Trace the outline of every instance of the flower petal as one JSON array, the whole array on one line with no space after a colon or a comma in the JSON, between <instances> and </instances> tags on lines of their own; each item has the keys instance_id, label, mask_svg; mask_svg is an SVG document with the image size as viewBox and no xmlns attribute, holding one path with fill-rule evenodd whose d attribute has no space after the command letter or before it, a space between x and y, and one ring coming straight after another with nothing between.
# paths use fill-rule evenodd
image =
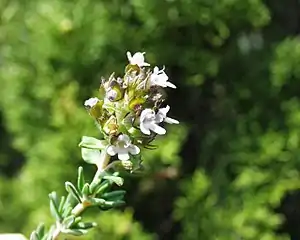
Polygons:
<instances>
[{"instance_id":1,"label":"flower petal","mask_svg":"<svg viewBox=\"0 0 300 240\"><path fill-rule=\"evenodd\" d=\"M118 159L122 161L130 160L128 159L130 158L128 153L118 153Z\"/></svg>"},{"instance_id":2,"label":"flower petal","mask_svg":"<svg viewBox=\"0 0 300 240\"><path fill-rule=\"evenodd\" d=\"M162 113L165 118L170 109L170 107L168 104L165 108L161 108L159 109L159 113Z\"/></svg>"},{"instance_id":3,"label":"flower petal","mask_svg":"<svg viewBox=\"0 0 300 240\"><path fill-rule=\"evenodd\" d=\"M147 135L150 135L150 131L146 124L142 123L141 122L140 127L141 132Z\"/></svg>"},{"instance_id":4,"label":"flower petal","mask_svg":"<svg viewBox=\"0 0 300 240\"><path fill-rule=\"evenodd\" d=\"M92 97L94 98L90 98L84 102L84 106L88 107L92 107L91 108L97 104L99 100L97 97Z\"/></svg>"},{"instance_id":5,"label":"flower petal","mask_svg":"<svg viewBox=\"0 0 300 240\"><path fill-rule=\"evenodd\" d=\"M159 71L159 69L156 65L153 70L153 74L158 75Z\"/></svg>"},{"instance_id":6,"label":"flower petal","mask_svg":"<svg viewBox=\"0 0 300 240\"><path fill-rule=\"evenodd\" d=\"M128 135L124 134L118 136L118 141L123 141L125 144L126 145L130 143L131 141Z\"/></svg>"},{"instance_id":7,"label":"flower petal","mask_svg":"<svg viewBox=\"0 0 300 240\"><path fill-rule=\"evenodd\" d=\"M108 155L113 156L117 154L117 148L115 146L111 145L106 149L107 154L110 154Z\"/></svg>"},{"instance_id":8,"label":"flower petal","mask_svg":"<svg viewBox=\"0 0 300 240\"><path fill-rule=\"evenodd\" d=\"M166 82L166 86L169 87L176 89L177 87L173 84L170 82Z\"/></svg>"},{"instance_id":9,"label":"flower petal","mask_svg":"<svg viewBox=\"0 0 300 240\"><path fill-rule=\"evenodd\" d=\"M128 50L126 54L129 61L130 63L132 60L132 56L130 52Z\"/></svg>"},{"instance_id":10,"label":"flower petal","mask_svg":"<svg viewBox=\"0 0 300 240\"><path fill-rule=\"evenodd\" d=\"M148 108L146 109L144 109L141 114L140 117L140 122L143 122L146 118L149 119L153 118L153 119L155 118L155 114L153 110Z\"/></svg>"},{"instance_id":11,"label":"flower petal","mask_svg":"<svg viewBox=\"0 0 300 240\"><path fill-rule=\"evenodd\" d=\"M131 144L129 148L128 149L129 153L133 154L131 155L136 155L140 153L140 151L139 147L138 147L135 145Z\"/></svg>"},{"instance_id":12,"label":"flower petal","mask_svg":"<svg viewBox=\"0 0 300 240\"><path fill-rule=\"evenodd\" d=\"M150 129L154 132L160 135L164 135L166 132L166 130L160 126L156 124L154 124L154 123L150 125Z\"/></svg>"},{"instance_id":13,"label":"flower petal","mask_svg":"<svg viewBox=\"0 0 300 240\"><path fill-rule=\"evenodd\" d=\"M179 121L168 117L167 116L164 120L164 122L171 124L179 124Z\"/></svg>"}]
</instances>

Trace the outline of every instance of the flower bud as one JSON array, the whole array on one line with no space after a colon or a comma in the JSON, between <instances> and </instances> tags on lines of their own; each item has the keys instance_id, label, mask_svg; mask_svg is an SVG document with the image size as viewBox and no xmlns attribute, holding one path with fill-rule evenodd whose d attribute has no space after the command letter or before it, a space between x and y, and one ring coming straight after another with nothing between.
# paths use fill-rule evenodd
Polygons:
<instances>
[{"instance_id":1,"label":"flower bud","mask_svg":"<svg viewBox=\"0 0 300 240\"><path fill-rule=\"evenodd\" d=\"M115 80L113 80L110 84L110 85L106 92L106 97L109 101L113 102L118 101L122 99L124 94L124 89L122 89L118 82Z\"/></svg>"},{"instance_id":2,"label":"flower bud","mask_svg":"<svg viewBox=\"0 0 300 240\"><path fill-rule=\"evenodd\" d=\"M105 123L103 127L104 132L109 135L115 135L117 133L118 129L117 121L115 117L114 116L110 116L110 117Z\"/></svg>"},{"instance_id":3,"label":"flower bud","mask_svg":"<svg viewBox=\"0 0 300 240\"><path fill-rule=\"evenodd\" d=\"M87 102L88 101L90 100L87 100L85 106L86 106L86 108L89 112L89 113L93 118L97 119L101 118L103 112L102 111L103 100L99 100L98 98L97 102L93 103L92 105L88 105L89 102Z\"/></svg>"}]
</instances>

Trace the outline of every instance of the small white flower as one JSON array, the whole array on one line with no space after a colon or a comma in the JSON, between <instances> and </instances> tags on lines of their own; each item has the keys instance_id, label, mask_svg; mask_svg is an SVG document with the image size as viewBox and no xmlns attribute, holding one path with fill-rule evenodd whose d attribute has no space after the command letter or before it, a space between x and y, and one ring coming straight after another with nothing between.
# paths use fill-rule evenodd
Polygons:
<instances>
[{"instance_id":1,"label":"small white flower","mask_svg":"<svg viewBox=\"0 0 300 240\"><path fill-rule=\"evenodd\" d=\"M151 86L156 85L163 87L167 87L176 88L176 86L170 82L168 82L168 78L169 79L167 75L164 71L164 68L160 70L158 70L160 69L156 66L153 71L153 72L150 77L150 84Z\"/></svg>"},{"instance_id":2,"label":"small white flower","mask_svg":"<svg viewBox=\"0 0 300 240\"><path fill-rule=\"evenodd\" d=\"M118 94L116 90L110 88L106 93L106 97L109 101L113 101L117 98Z\"/></svg>"},{"instance_id":3,"label":"small white flower","mask_svg":"<svg viewBox=\"0 0 300 240\"><path fill-rule=\"evenodd\" d=\"M84 106L92 108L94 106L98 103L99 99L96 97L92 98L91 98L87 100L84 102Z\"/></svg>"},{"instance_id":4,"label":"small white flower","mask_svg":"<svg viewBox=\"0 0 300 240\"><path fill-rule=\"evenodd\" d=\"M136 145L132 144L130 139L128 135L124 134L120 135L119 135L115 145L111 145L107 148L106 152L111 156L118 155L118 159L122 161L126 161L130 159L129 153L133 155L136 155L140 153L140 150Z\"/></svg>"},{"instance_id":5,"label":"small white flower","mask_svg":"<svg viewBox=\"0 0 300 240\"><path fill-rule=\"evenodd\" d=\"M127 57L130 63L130 64L134 65L138 65L140 67L146 66L150 66L150 64L145 62L145 60L144 56L145 52L138 52L136 53L132 56L130 52L127 52Z\"/></svg>"},{"instance_id":6,"label":"small white flower","mask_svg":"<svg viewBox=\"0 0 300 240\"><path fill-rule=\"evenodd\" d=\"M150 135L150 130L160 135L162 135L166 133L166 130L157 124L155 112L151 109L146 109L142 111L140 118L140 129L142 132L143 133L147 135Z\"/></svg>"},{"instance_id":7,"label":"small white flower","mask_svg":"<svg viewBox=\"0 0 300 240\"><path fill-rule=\"evenodd\" d=\"M172 124L179 124L179 121L176 120L168 117L167 116L168 111L169 113L170 107L168 104L165 108L160 108L157 113L156 116L156 121L157 123L164 122Z\"/></svg>"}]
</instances>

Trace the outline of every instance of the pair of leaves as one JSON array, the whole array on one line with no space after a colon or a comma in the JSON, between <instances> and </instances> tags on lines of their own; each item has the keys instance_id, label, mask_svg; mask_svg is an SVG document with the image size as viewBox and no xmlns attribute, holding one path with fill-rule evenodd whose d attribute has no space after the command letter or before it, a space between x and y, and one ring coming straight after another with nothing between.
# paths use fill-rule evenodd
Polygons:
<instances>
[{"instance_id":1,"label":"pair of leaves","mask_svg":"<svg viewBox=\"0 0 300 240\"><path fill-rule=\"evenodd\" d=\"M79 144L79 148L80 146L82 149L82 157L84 161L90 164L98 164L101 159L101 154L100 150L104 150L108 144L109 143L105 140L99 140L95 138L86 136L84 136L83 135L82 140Z\"/></svg>"}]
</instances>

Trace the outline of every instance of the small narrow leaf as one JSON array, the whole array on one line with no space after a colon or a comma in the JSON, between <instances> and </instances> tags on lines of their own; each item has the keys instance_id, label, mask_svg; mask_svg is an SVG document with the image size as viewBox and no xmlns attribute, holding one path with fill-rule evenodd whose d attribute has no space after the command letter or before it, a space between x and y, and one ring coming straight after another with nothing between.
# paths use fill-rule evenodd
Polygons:
<instances>
[{"instance_id":1,"label":"small narrow leaf","mask_svg":"<svg viewBox=\"0 0 300 240\"><path fill-rule=\"evenodd\" d=\"M66 204L64 205L68 205L64 207L62 214L63 219L64 218L70 215L73 208L70 204L66 202Z\"/></svg>"},{"instance_id":2,"label":"small narrow leaf","mask_svg":"<svg viewBox=\"0 0 300 240\"><path fill-rule=\"evenodd\" d=\"M97 226L97 223L93 222L87 222L85 223L81 222L77 224L77 227L81 229L89 229Z\"/></svg>"},{"instance_id":3,"label":"small narrow leaf","mask_svg":"<svg viewBox=\"0 0 300 240\"><path fill-rule=\"evenodd\" d=\"M111 175L106 175L108 176L104 176L103 179L105 179L109 180L113 182L119 186L123 185L124 181L124 179L120 177Z\"/></svg>"},{"instance_id":4,"label":"small narrow leaf","mask_svg":"<svg viewBox=\"0 0 300 240\"><path fill-rule=\"evenodd\" d=\"M59 212L58 207L55 202L54 198L52 198L56 195L52 193L50 195L49 193L50 203L50 211L52 215L57 221L61 221L62 219L62 217Z\"/></svg>"},{"instance_id":5,"label":"small narrow leaf","mask_svg":"<svg viewBox=\"0 0 300 240\"><path fill-rule=\"evenodd\" d=\"M111 186L111 183L107 180L103 182L97 186L94 187L96 188L91 191L93 194L100 194L104 192L106 190Z\"/></svg>"},{"instance_id":6,"label":"small narrow leaf","mask_svg":"<svg viewBox=\"0 0 300 240\"><path fill-rule=\"evenodd\" d=\"M80 166L78 169L78 175L77 182L77 186L79 190L82 190L85 183L85 181L83 171L83 167Z\"/></svg>"},{"instance_id":7,"label":"small narrow leaf","mask_svg":"<svg viewBox=\"0 0 300 240\"><path fill-rule=\"evenodd\" d=\"M79 143L79 147L82 147L90 149L96 149L101 150L105 148L106 148L107 144L108 144L106 140L100 140L93 137L83 136L81 142Z\"/></svg>"},{"instance_id":8,"label":"small narrow leaf","mask_svg":"<svg viewBox=\"0 0 300 240\"><path fill-rule=\"evenodd\" d=\"M106 201L104 205L102 206L107 207L116 207L123 206L125 203L125 201L119 200L115 201Z\"/></svg>"},{"instance_id":9,"label":"small narrow leaf","mask_svg":"<svg viewBox=\"0 0 300 240\"><path fill-rule=\"evenodd\" d=\"M64 226L66 229L71 227L75 220L75 216L73 215L69 215L71 216L66 217L63 222Z\"/></svg>"},{"instance_id":10,"label":"small narrow leaf","mask_svg":"<svg viewBox=\"0 0 300 240\"><path fill-rule=\"evenodd\" d=\"M34 231L31 233L30 240L40 240L40 239L36 231Z\"/></svg>"},{"instance_id":11,"label":"small narrow leaf","mask_svg":"<svg viewBox=\"0 0 300 240\"><path fill-rule=\"evenodd\" d=\"M112 199L116 199L121 200L124 196L126 192L127 191L121 190L116 190L118 191L113 191L108 193L104 193L101 197L102 197L109 200Z\"/></svg>"},{"instance_id":12,"label":"small narrow leaf","mask_svg":"<svg viewBox=\"0 0 300 240\"><path fill-rule=\"evenodd\" d=\"M79 216L75 218L74 225L77 225L82 219L83 218Z\"/></svg>"},{"instance_id":13,"label":"small narrow leaf","mask_svg":"<svg viewBox=\"0 0 300 240\"><path fill-rule=\"evenodd\" d=\"M56 192L52 192L51 194L51 198L52 198L54 202L57 207L59 206L59 200L58 196Z\"/></svg>"},{"instance_id":14,"label":"small narrow leaf","mask_svg":"<svg viewBox=\"0 0 300 240\"><path fill-rule=\"evenodd\" d=\"M87 183L85 183L83 188L82 191L83 196L89 196L90 194L89 188L89 184Z\"/></svg>"},{"instance_id":15,"label":"small narrow leaf","mask_svg":"<svg viewBox=\"0 0 300 240\"><path fill-rule=\"evenodd\" d=\"M60 201L58 209L61 214L63 212L63 208L65 203L66 197L64 196L62 196Z\"/></svg>"},{"instance_id":16,"label":"small narrow leaf","mask_svg":"<svg viewBox=\"0 0 300 240\"><path fill-rule=\"evenodd\" d=\"M97 198L92 198L94 199L90 199L90 201L93 205L98 206L103 206L105 203L106 202L105 199Z\"/></svg>"},{"instance_id":17,"label":"small narrow leaf","mask_svg":"<svg viewBox=\"0 0 300 240\"><path fill-rule=\"evenodd\" d=\"M39 238L41 238L42 239L45 234L45 227L43 223L41 224L39 224L36 230L37 235L38 233Z\"/></svg>"},{"instance_id":18,"label":"small narrow leaf","mask_svg":"<svg viewBox=\"0 0 300 240\"><path fill-rule=\"evenodd\" d=\"M99 150L84 148L82 148L81 151L83 160L88 163L91 164L97 164L97 163L101 158L101 154Z\"/></svg>"},{"instance_id":19,"label":"small narrow leaf","mask_svg":"<svg viewBox=\"0 0 300 240\"><path fill-rule=\"evenodd\" d=\"M87 230L77 229L62 229L62 231L63 233L72 235L77 236L81 236L87 233Z\"/></svg>"},{"instance_id":20,"label":"small narrow leaf","mask_svg":"<svg viewBox=\"0 0 300 240\"><path fill-rule=\"evenodd\" d=\"M97 180L99 181L92 181L90 185L89 186L89 191L92 195L95 191L95 189L97 189L99 187L101 180Z\"/></svg>"},{"instance_id":21,"label":"small narrow leaf","mask_svg":"<svg viewBox=\"0 0 300 240\"><path fill-rule=\"evenodd\" d=\"M74 185L70 182L65 182L65 187L68 193L69 192L80 204L81 202L81 200L79 192L77 191Z\"/></svg>"}]
</instances>

